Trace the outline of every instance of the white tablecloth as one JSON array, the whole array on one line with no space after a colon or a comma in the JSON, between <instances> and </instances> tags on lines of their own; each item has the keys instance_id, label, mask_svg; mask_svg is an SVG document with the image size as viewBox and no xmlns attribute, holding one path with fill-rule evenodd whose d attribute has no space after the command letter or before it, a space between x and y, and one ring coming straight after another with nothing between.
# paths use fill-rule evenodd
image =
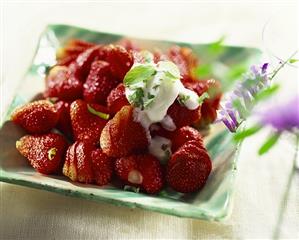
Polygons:
<instances>
[{"instance_id":1,"label":"white tablecloth","mask_svg":"<svg viewBox=\"0 0 299 240\"><path fill-rule=\"evenodd\" d=\"M271 238L278 218L280 204L287 182L294 150L289 136L285 136L270 153L262 157L257 156L258 145L263 142L266 132L262 132L244 143L239 161L233 212L231 218L223 223L217 223L173 217L136 209L130 209L63 196L48 192L2 183L1 188L1 220L0 239L179 239L260 238ZM30 3L10 1L6 0L2 6L1 40L5 40L1 50L3 78L1 83L1 113L10 102L15 88L29 64L40 33L47 23L66 23L111 32L146 38L199 42L209 42L226 34L226 43L240 45L262 47L261 34L263 26L270 16L277 11L284 16L286 24L299 14L297 1L252 1L248 3L241 1L206 1L198 3L181 1L176 3L164 2L157 3L153 1L142 4L133 1L124 3L92 2L83 4L76 1L61 3L54 1L46 3L36 1ZM289 194L281 229L281 238L299 238L299 199L298 188L299 178L297 173ZM281 73L278 78L283 84L281 96L288 96L298 90L298 81L296 69L286 68ZM284 41L288 36L273 35L273 40L278 40L280 49L284 51ZM298 33L298 25L292 30Z\"/></svg>"}]
</instances>

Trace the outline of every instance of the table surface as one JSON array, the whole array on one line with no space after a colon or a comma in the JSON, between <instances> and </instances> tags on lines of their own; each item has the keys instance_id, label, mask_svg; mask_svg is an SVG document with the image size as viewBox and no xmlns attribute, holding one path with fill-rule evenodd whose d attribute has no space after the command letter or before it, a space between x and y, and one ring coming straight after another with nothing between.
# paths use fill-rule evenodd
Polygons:
<instances>
[{"instance_id":1,"label":"table surface","mask_svg":"<svg viewBox=\"0 0 299 240\"><path fill-rule=\"evenodd\" d=\"M233 211L231 217L223 223L218 223L179 218L136 209L132 209L63 196L49 192L1 183L0 239L177 239L262 238L271 238L276 227L281 203L291 168L294 149L291 136L284 136L276 147L268 154L261 157L256 154L258 147L264 140L268 132L264 131L244 143L239 160ZM215 40L225 34L227 43L245 46L262 47L263 43L261 37L264 24L272 15L283 14L286 23L294 24L293 33L298 33L298 23L294 16L298 16L298 1L220 1L176 2L170 3L166 1L155 3L155 1L141 3L137 1L113 2L103 1L84 3L77 1L50 2L26 1L1 1L1 115L12 99L16 86L29 64L40 33L47 23L63 23L77 25L103 31L145 38L195 42L207 42ZM299 178L297 173L291 187L285 207L285 211L280 230L280 238L299 238L299 199L298 188ZM284 98L298 92L298 69L287 67L278 75L278 81L283 82L280 97ZM278 41L278 49L283 53L289 36L276 36L273 31L270 36ZM298 41L298 35L294 40Z\"/></svg>"}]
</instances>

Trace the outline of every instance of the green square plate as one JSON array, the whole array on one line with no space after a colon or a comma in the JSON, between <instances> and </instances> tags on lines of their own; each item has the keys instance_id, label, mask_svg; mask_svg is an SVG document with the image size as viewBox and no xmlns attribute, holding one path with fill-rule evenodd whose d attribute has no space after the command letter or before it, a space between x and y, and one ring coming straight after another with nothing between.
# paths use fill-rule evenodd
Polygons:
<instances>
[{"instance_id":1,"label":"green square plate","mask_svg":"<svg viewBox=\"0 0 299 240\"><path fill-rule=\"evenodd\" d=\"M44 88L44 75L47 68L55 63L55 51L70 38L75 38L100 43L111 43L119 40L124 36L107 33L103 33L65 25L49 25L41 35L34 58L30 67L20 84L15 97L4 117L5 121L1 123L0 138L0 180L6 182L54 192L61 194L124 206L132 208L138 207L144 209L177 216L219 221L227 218L232 206L232 196L236 171L236 163L238 155L238 146L233 145L231 139L232 135L220 125L213 126L209 135L206 139L207 148L213 161L213 170L203 190L197 193L184 195L174 192L168 189L162 191L159 195L155 196L125 191L111 186L100 187L93 185L85 185L71 182L63 176L45 176L36 172L28 165L26 160L15 150L15 141L24 134L21 129L8 121L11 111L16 107L29 101ZM261 55L257 49L226 46L223 53L213 60L213 66L217 69L220 81L225 75L223 71L231 66L243 63L246 67ZM192 48L200 57L203 61L210 58L211 44L196 44L178 43L166 41L159 41L134 39L141 46L148 49L157 47L163 50L173 44L184 45Z\"/></svg>"}]
</instances>

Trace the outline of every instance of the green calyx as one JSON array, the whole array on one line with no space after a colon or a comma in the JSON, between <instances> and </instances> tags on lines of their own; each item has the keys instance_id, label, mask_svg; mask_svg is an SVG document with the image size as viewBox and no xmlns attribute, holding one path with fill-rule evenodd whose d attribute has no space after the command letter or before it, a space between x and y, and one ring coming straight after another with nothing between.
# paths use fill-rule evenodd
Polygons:
<instances>
[{"instance_id":1,"label":"green calyx","mask_svg":"<svg viewBox=\"0 0 299 240\"><path fill-rule=\"evenodd\" d=\"M105 120L108 120L110 117L110 115L99 111L97 111L88 104L87 103L87 108L89 112Z\"/></svg>"}]
</instances>

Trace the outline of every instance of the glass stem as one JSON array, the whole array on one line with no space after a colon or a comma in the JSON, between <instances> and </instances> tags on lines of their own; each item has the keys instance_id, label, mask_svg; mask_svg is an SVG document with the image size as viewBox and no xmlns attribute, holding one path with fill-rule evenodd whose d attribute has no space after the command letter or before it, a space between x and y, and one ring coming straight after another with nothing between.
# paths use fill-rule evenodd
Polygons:
<instances>
[{"instance_id":1,"label":"glass stem","mask_svg":"<svg viewBox=\"0 0 299 240\"><path fill-rule=\"evenodd\" d=\"M298 149L299 145L299 136L296 136L296 143L294 156L292 166L291 172L288 179L285 191L284 192L280 205L278 218L276 223L272 237L274 239L280 239L280 229L283 222L284 214L287 206L288 198L292 184L292 181L295 175L297 168Z\"/></svg>"}]
</instances>

